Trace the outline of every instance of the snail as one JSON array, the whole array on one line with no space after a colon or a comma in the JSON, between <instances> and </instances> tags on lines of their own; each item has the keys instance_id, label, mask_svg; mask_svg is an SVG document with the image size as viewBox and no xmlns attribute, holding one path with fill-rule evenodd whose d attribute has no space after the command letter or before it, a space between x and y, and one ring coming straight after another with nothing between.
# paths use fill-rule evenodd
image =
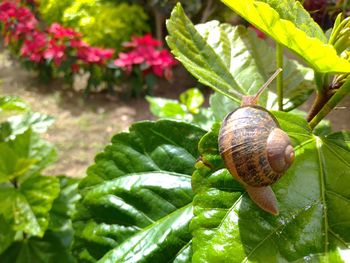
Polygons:
<instances>
[{"instance_id":1,"label":"snail","mask_svg":"<svg viewBox=\"0 0 350 263\"><path fill-rule=\"evenodd\" d=\"M233 177L237 179L244 187L253 201L262 209L274 215L278 215L278 209L277 200L274 193L271 188L270 185L276 182L291 165L294 159L294 150L289 137L280 127L276 118L268 111L264 108L257 105L259 96L264 90L283 69L278 69L254 96L242 96L242 101L241 106L226 116L221 126L219 134L219 150L226 167Z\"/></svg>"}]
</instances>

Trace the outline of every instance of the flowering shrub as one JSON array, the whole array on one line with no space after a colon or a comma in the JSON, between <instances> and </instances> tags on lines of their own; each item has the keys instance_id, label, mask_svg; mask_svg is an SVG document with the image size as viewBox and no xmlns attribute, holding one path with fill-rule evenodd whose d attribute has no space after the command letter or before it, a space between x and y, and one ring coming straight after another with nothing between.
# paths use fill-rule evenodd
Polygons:
<instances>
[{"instance_id":1,"label":"flowering shrub","mask_svg":"<svg viewBox=\"0 0 350 263\"><path fill-rule=\"evenodd\" d=\"M175 60L167 50L158 50L157 47L161 46L161 42L153 39L149 34L143 37L134 37L132 41L126 44L126 47L133 49L128 53L120 53L119 58L113 62L118 68L107 67L112 61L115 50L91 46L82 40L82 34L71 28L65 27L55 22L47 28L41 29L38 21L30 10L13 2L6 1L0 4L0 23L5 41L5 45L10 46L14 52L18 54L28 66L38 70L42 77L46 76L50 77L54 77L63 75L68 82L72 83L74 74L81 73L89 73L89 78L86 91L90 91L92 87L96 87L105 82L109 88L116 80L112 77L115 70L124 69L128 76L130 75L133 65L141 65L143 74L148 75L152 73L157 76L170 79L171 75L171 67L175 64Z\"/></svg>"},{"instance_id":2,"label":"flowering shrub","mask_svg":"<svg viewBox=\"0 0 350 263\"><path fill-rule=\"evenodd\" d=\"M160 50L156 48L162 46L162 42L152 38L151 34L145 34L147 35L139 37L137 36L132 37L132 41L125 43L125 47L130 49L128 52L124 53L123 52L119 53L119 56L114 62L115 65L124 69L128 73L130 74L135 66L140 67L142 73L146 75L152 73L159 77L164 77L169 80L172 76L171 71L172 66L176 64L176 61L173 57L168 50L164 49Z\"/></svg>"}]
</instances>

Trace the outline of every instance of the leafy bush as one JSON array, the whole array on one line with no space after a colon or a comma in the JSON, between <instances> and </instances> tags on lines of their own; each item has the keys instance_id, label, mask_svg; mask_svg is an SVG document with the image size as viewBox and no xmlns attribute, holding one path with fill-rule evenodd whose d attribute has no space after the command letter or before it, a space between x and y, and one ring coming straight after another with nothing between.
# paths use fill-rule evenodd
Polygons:
<instances>
[{"instance_id":1,"label":"leafy bush","mask_svg":"<svg viewBox=\"0 0 350 263\"><path fill-rule=\"evenodd\" d=\"M128 54L120 53L119 58L113 63L112 59L115 49L107 49L91 46L82 40L82 35L73 29L65 27L57 23L53 23L47 28L43 29L39 27L39 22L28 8L7 1L0 4L0 9L2 13L0 17L0 24L5 40L5 44L11 48L13 52L19 56L24 62L27 67L34 69L38 71L42 80L50 80L56 77L63 76L67 83L72 84L74 75L81 74L88 74L88 80L86 90L86 94L93 90L102 90L107 88L111 91L114 91L114 84L121 83L124 79L124 75L130 76L132 72L135 73L137 87L129 93L133 95L140 95L145 82L149 87L156 82L154 75L165 78L169 80L171 77L171 68L176 64L174 59L170 53L166 50L161 48L162 43L153 39L149 34L142 37L133 37L132 41L127 43L128 47L133 49ZM139 68L133 67L133 65L139 65Z\"/></svg>"},{"instance_id":2,"label":"leafy bush","mask_svg":"<svg viewBox=\"0 0 350 263\"><path fill-rule=\"evenodd\" d=\"M131 95L138 97L146 90L147 94L152 93L152 89L156 81L155 77L164 78L168 80L172 80L172 67L177 64L175 60L168 50L164 49L160 49L163 44L160 40L153 39L151 35L147 34L147 35L139 37L136 36L132 37L132 41L124 43L124 47L129 50L126 52L120 52L117 59L116 59L111 67L115 67L122 69L126 76L131 77L132 82L131 87L132 85Z\"/></svg>"},{"instance_id":3,"label":"leafy bush","mask_svg":"<svg viewBox=\"0 0 350 263\"><path fill-rule=\"evenodd\" d=\"M213 114L218 122L222 121L223 116L239 106L243 95L254 95L275 69L274 60L283 67L283 74L270 91L261 98L260 104L268 109L280 109L271 112L278 120L282 128L290 137L296 153L295 162L282 178L273 186L281 212L277 217L264 212L253 203L243 188L227 171L218 151L218 134L220 123L215 123L210 130L205 131L193 125L176 121L143 122L132 125L129 132L116 135L88 171L88 176L79 184L82 196L74 223L76 231L74 250L80 261L88 262L210 262L301 262L308 260L315 262L343 262L350 248L350 191L350 135L348 131L332 133L325 131L323 135L318 135L315 128L325 116L350 90L350 68L344 39L349 39L348 31L349 19L342 21L339 16L329 40L299 3L291 0L277 1L245 1L225 0L224 2L257 28L277 41L277 49L270 47L252 31L245 28L211 22L194 26L186 16L181 6L177 5L167 23L169 34L167 41L174 54L199 81L217 91L210 101ZM317 95L314 104L310 109L306 120L292 111L309 97L311 89L317 90ZM294 60L281 56L281 44L298 54L311 68L304 67Z\"/></svg>"},{"instance_id":4,"label":"leafy bush","mask_svg":"<svg viewBox=\"0 0 350 263\"><path fill-rule=\"evenodd\" d=\"M204 102L204 97L200 90L196 88L192 88L180 94L179 100L165 99L166 98L146 96L146 98L150 105L150 110L152 114L160 118L166 118L184 121L197 125L207 130L212 126L215 120L211 109L207 109L201 107Z\"/></svg>"},{"instance_id":5,"label":"leafy bush","mask_svg":"<svg viewBox=\"0 0 350 263\"><path fill-rule=\"evenodd\" d=\"M40 14L46 23L50 24L55 23L62 23L62 19L64 12L68 7L72 5L73 1L69 0L63 0L59 1L55 0L38 0L38 9Z\"/></svg>"},{"instance_id":6,"label":"leafy bush","mask_svg":"<svg viewBox=\"0 0 350 263\"><path fill-rule=\"evenodd\" d=\"M66 28L56 23L44 30L39 27L39 23L32 12L27 8L11 2L4 2L0 4L0 9L2 13L0 20L3 29L2 32L5 37L5 44L11 47L14 52L23 58L27 66L38 70L42 77L51 78L63 74L67 80L72 81L72 76L81 69L90 73L90 79L93 79L96 68L105 68L107 61L113 56L114 50L110 49L104 49L90 46L81 40L82 35L70 28Z\"/></svg>"},{"instance_id":7,"label":"leafy bush","mask_svg":"<svg viewBox=\"0 0 350 263\"><path fill-rule=\"evenodd\" d=\"M132 35L141 35L150 30L148 24L148 17L141 6L135 5L130 5L126 3L116 4L95 0L59 1L61 0L47 1L45 0L40 2L40 11L45 21L50 23L59 22L66 26L71 27L82 33L85 41L91 45L113 48L119 51L122 47L123 42L129 41Z\"/></svg>"},{"instance_id":8,"label":"leafy bush","mask_svg":"<svg viewBox=\"0 0 350 263\"><path fill-rule=\"evenodd\" d=\"M17 97L0 97L0 116L2 121L0 125L0 198L1 202L0 209L0 262L57 262L57 258L65 262L75 262L68 249L73 235L70 217L74 209L74 204L79 198L76 191L78 181L63 177L43 176L43 170L55 160L56 152L53 146L40 138L38 132L44 132L53 121L51 117L30 111L29 106Z\"/></svg>"}]
</instances>

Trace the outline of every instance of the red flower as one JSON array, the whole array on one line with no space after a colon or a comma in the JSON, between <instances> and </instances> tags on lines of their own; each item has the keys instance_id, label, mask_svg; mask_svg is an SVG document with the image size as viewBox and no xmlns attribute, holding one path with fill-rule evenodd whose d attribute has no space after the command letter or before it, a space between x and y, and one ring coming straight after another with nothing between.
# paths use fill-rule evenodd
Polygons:
<instances>
[{"instance_id":1,"label":"red flower","mask_svg":"<svg viewBox=\"0 0 350 263\"><path fill-rule=\"evenodd\" d=\"M43 53L47 46L48 42L47 37L45 33L37 32L33 32L30 38L29 38L25 40L20 51L21 55L29 58L29 60L33 61L38 63L42 61L43 57Z\"/></svg>"},{"instance_id":2,"label":"red flower","mask_svg":"<svg viewBox=\"0 0 350 263\"><path fill-rule=\"evenodd\" d=\"M43 57L48 60L53 60L56 66L59 66L64 58L66 57L65 52L66 46L64 45L58 45L54 40L50 40L48 46L44 52L43 53Z\"/></svg>"},{"instance_id":3,"label":"red flower","mask_svg":"<svg viewBox=\"0 0 350 263\"><path fill-rule=\"evenodd\" d=\"M128 42L124 44L124 47L130 48L142 46L155 46L153 47L161 46L162 44L162 42L153 38L152 38L151 34L147 34L143 36L133 36L131 42Z\"/></svg>"},{"instance_id":4,"label":"red flower","mask_svg":"<svg viewBox=\"0 0 350 263\"><path fill-rule=\"evenodd\" d=\"M68 39L73 39L80 38L81 36L81 34L70 28L66 28L61 25L57 23L54 23L49 27L48 32L54 37L52 38L61 39L67 38Z\"/></svg>"},{"instance_id":5,"label":"red flower","mask_svg":"<svg viewBox=\"0 0 350 263\"><path fill-rule=\"evenodd\" d=\"M114 50L112 49L105 49L101 48L93 47L87 45L82 47L77 50L77 57L87 63L105 64L107 60L111 58L114 54Z\"/></svg>"},{"instance_id":6,"label":"red flower","mask_svg":"<svg viewBox=\"0 0 350 263\"><path fill-rule=\"evenodd\" d=\"M4 25L4 31L6 42L7 43L13 40L24 39L26 36L26 34L30 34L32 31L36 29L38 23L36 19L29 9L22 7L17 7L16 3L8 2L3 2L0 6L0 20Z\"/></svg>"},{"instance_id":7,"label":"red flower","mask_svg":"<svg viewBox=\"0 0 350 263\"><path fill-rule=\"evenodd\" d=\"M151 72L160 77L166 76L167 78L171 76L171 67L177 63L169 51L165 50L159 50L154 47L157 46L162 42L153 39L150 35L147 35L143 37L133 37L131 42L127 43L126 47L133 47L133 49L127 53L119 53L119 56L114 62L115 65L122 68L127 72L130 73L133 65L142 65L144 75Z\"/></svg>"},{"instance_id":8,"label":"red flower","mask_svg":"<svg viewBox=\"0 0 350 263\"><path fill-rule=\"evenodd\" d=\"M266 39L266 37L265 33L264 33L255 27L251 25L250 27L249 25L250 28L254 30L257 36L261 39Z\"/></svg>"}]
</instances>

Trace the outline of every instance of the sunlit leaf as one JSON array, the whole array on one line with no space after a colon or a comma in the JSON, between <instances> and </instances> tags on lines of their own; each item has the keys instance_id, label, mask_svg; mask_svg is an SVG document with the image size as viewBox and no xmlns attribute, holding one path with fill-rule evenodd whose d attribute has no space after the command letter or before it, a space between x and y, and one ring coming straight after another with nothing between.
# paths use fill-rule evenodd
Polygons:
<instances>
[{"instance_id":1,"label":"sunlit leaf","mask_svg":"<svg viewBox=\"0 0 350 263\"><path fill-rule=\"evenodd\" d=\"M287 0L283 1L284 5L277 6L275 1L266 1L267 3L263 1L249 0L242 1L230 0L222 0L225 4L245 19L262 31L270 36L275 40L299 55L312 67L319 72L350 72L350 63L344 59L339 57L333 46L324 43L324 37L321 39L317 38L318 34L313 35L311 27L302 21L298 21L298 18L303 17L303 15L299 16L300 12L297 11L298 17L297 19L291 19L289 6ZM269 6L269 2L274 3ZM297 25L293 23L298 23Z\"/></svg>"}]
</instances>

